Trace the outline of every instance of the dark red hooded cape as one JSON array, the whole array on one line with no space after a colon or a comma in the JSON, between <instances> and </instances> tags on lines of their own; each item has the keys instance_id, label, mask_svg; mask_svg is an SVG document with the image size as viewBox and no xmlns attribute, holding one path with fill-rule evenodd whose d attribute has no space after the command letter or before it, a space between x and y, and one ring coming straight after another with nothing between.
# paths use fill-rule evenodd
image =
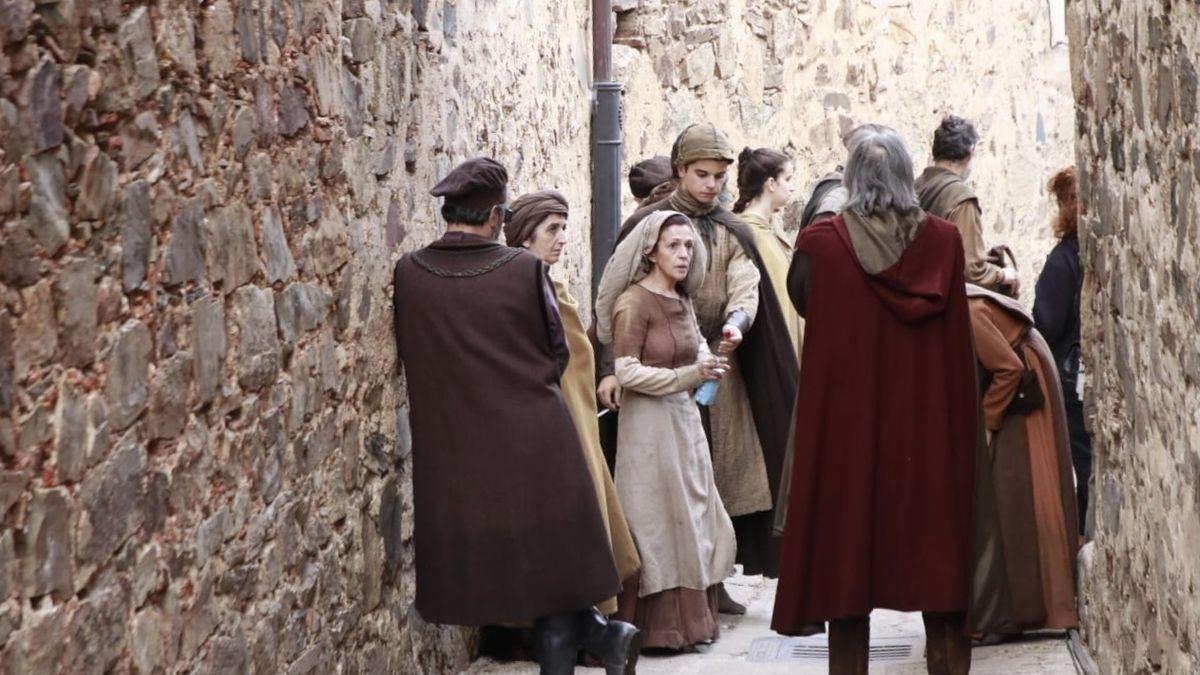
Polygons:
<instances>
[{"instance_id":1,"label":"dark red hooded cape","mask_svg":"<svg viewBox=\"0 0 1200 675\"><path fill-rule=\"evenodd\" d=\"M964 280L964 256L959 233L953 224L931 215L895 265L873 276L861 268L842 217L819 221L802 231L797 240L797 262L809 266L804 288L806 328L795 420L795 451L791 490L772 628L783 634L806 634L814 622L866 615L874 608L914 611L959 612L967 608L971 545L972 490L977 418L974 361Z\"/></svg>"}]
</instances>

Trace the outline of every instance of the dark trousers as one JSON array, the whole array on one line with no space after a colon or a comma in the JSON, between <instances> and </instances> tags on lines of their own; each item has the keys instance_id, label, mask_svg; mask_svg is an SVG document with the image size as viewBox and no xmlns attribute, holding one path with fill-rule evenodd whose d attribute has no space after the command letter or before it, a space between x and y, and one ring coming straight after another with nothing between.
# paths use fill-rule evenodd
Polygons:
<instances>
[{"instance_id":1,"label":"dark trousers","mask_svg":"<svg viewBox=\"0 0 1200 675\"><path fill-rule=\"evenodd\" d=\"M1083 405L1070 391L1066 399L1066 413L1071 450L1072 463L1075 471L1077 483L1076 489L1080 532L1086 532L1086 516L1090 493L1093 457L1091 439L1085 424Z\"/></svg>"},{"instance_id":2,"label":"dark trousers","mask_svg":"<svg viewBox=\"0 0 1200 675\"><path fill-rule=\"evenodd\" d=\"M923 617L926 633L926 659L928 672L932 675L965 675L970 672L971 654L971 642L965 627L965 613L940 613L924 612ZM830 620L829 624L829 675L867 675L869 654L869 617Z\"/></svg>"}]
</instances>

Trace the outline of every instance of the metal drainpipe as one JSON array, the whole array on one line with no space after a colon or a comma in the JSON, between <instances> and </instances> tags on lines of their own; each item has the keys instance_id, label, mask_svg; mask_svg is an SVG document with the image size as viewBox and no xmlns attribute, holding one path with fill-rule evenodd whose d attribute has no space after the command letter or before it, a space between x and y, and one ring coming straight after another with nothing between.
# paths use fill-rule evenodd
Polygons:
<instances>
[{"instance_id":1,"label":"metal drainpipe","mask_svg":"<svg viewBox=\"0 0 1200 675\"><path fill-rule=\"evenodd\" d=\"M591 149L592 181L592 290L594 298L605 266L615 246L620 225L622 140L621 85L612 81L612 0L592 0L593 56L592 145Z\"/></svg>"}]
</instances>

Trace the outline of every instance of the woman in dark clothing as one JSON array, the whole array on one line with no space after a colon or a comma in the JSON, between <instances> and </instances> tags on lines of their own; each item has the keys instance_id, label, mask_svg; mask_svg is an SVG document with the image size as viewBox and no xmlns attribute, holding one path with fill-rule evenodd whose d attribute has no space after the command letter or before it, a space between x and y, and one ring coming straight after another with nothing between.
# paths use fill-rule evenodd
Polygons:
<instances>
[{"instance_id":1,"label":"woman in dark clothing","mask_svg":"<svg viewBox=\"0 0 1200 675\"><path fill-rule=\"evenodd\" d=\"M1082 282L1077 225L1079 211L1075 168L1068 167L1055 174L1047 188L1056 198L1058 211L1053 230L1060 241L1050 252L1036 285L1036 298L1033 311L1036 327L1049 344L1057 365L1064 392L1071 447L1072 461L1076 473L1078 509L1081 530L1084 530L1092 467L1091 439L1085 425L1081 396L1083 387L1080 354L1080 298Z\"/></svg>"}]
</instances>

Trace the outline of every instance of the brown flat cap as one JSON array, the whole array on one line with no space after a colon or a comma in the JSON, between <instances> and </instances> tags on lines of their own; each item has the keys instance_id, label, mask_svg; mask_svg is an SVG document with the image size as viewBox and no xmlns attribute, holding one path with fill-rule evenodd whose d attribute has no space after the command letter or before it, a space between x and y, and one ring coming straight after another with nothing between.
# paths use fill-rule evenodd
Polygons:
<instances>
[{"instance_id":1,"label":"brown flat cap","mask_svg":"<svg viewBox=\"0 0 1200 675\"><path fill-rule=\"evenodd\" d=\"M732 163L736 160L736 155L725 134L711 124L703 123L690 125L679 135L672 148L671 160L673 165L687 165L700 160L710 159Z\"/></svg>"},{"instance_id":2,"label":"brown flat cap","mask_svg":"<svg viewBox=\"0 0 1200 675\"><path fill-rule=\"evenodd\" d=\"M506 191L508 175L504 166L490 158L478 157L463 162L452 170L436 185L430 191L431 195L444 197L446 204L475 209L487 209L506 201L507 195Z\"/></svg>"},{"instance_id":3,"label":"brown flat cap","mask_svg":"<svg viewBox=\"0 0 1200 675\"><path fill-rule=\"evenodd\" d=\"M673 179L673 171L670 159L665 156L656 156L649 159L643 160L633 165L628 178L631 191L634 197L639 200L646 198L659 185Z\"/></svg>"}]
</instances>

